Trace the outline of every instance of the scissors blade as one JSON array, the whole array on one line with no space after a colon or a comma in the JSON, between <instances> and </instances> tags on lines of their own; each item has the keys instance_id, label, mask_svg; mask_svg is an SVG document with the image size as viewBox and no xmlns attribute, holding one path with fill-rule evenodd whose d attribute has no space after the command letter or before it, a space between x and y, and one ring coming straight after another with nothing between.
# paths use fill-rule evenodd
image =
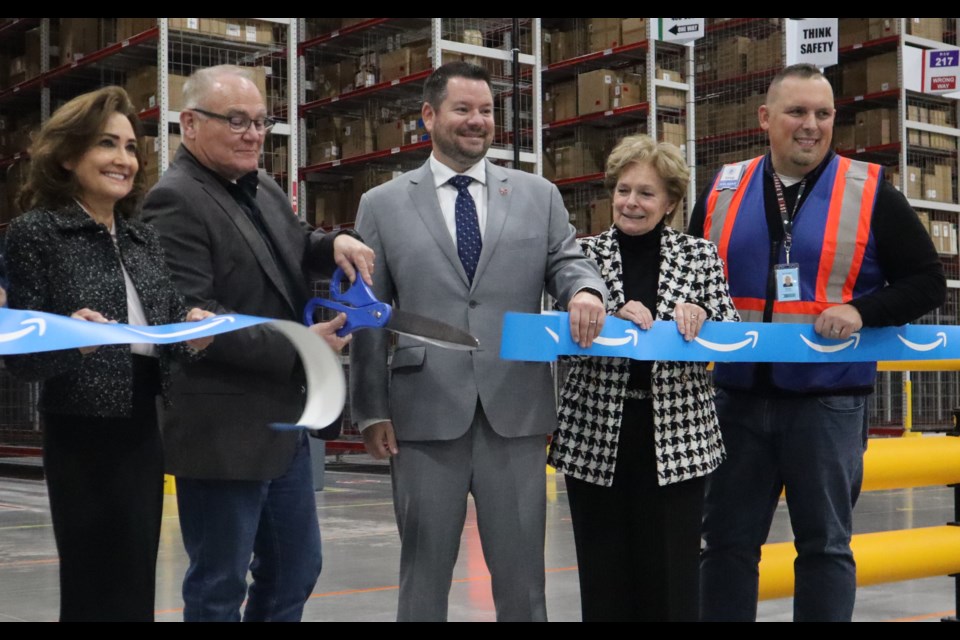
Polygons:
<instances>
[{"instance_id":1,"label":"scissors blade","mask_svg":"<svg viewBox=\"0 0 960 640\"><path fill-rule=\"evenodd\" d=\"M440 347L457 350L474 350L478 348L479 342L474 336L460 329L436 320L393 308L389 319L384 327L396 333L403 335Z\"/></svg>"}]
</instances>

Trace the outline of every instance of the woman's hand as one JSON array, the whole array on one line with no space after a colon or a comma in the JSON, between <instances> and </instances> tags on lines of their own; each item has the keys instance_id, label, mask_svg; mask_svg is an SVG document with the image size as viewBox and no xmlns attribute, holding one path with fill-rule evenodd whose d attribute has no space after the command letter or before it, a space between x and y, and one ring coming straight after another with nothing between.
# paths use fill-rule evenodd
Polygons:
<instances>
[{"instance_id":1,"label":"woman's hand","mask_svg":"<svg viewBox=\"0 0 960 640\"><path fill-rule=\"evenodd\" d=\"M685 340L689 342L697 336L706 318L706 314L704 310L696 304L690 303L677 303L674 314L678 331L683 335Z\"/></svg>"},{"instance_id":2,"label":"woman's hand","mask_svg":"<svg viewBox=\"0 0 960 640\"><path fill-rule=\"evenodd\" d=\"M204 320L215 316L215 313L196 307L189 310L185 318L185 322L195 322ZM209 346L214 339L213 335L208 337L198 338L186 341L186 345L195 351L201 351Z\"/></svg>"},{"instance_id":3,"label":"woman's hand","mask_svg":"<svg viewBox=\"0 0 960 640\"><path fill-rule=\"evenodd\" d=\"M643 304L635 300L631 300L621 307L615 315L619 318L633 322L643 330L649 330L653 325L654 320L653 315Z\"/></svg>"},{"instance_id":4,"label":"woman's hand","mask_svg":"<svg viewBox=\"0 0 960 640\"><path fill-rule=\"evenodd\" d=\"M87 308L83 308L73 313L70 317L73 319L92 322L105 323L110 323L110 321L99 312ZM81 347L77 349L84 355L87 355L94 352L98 349L98 346L94 346L90 347Z\"/></svg>"}]
</instances>

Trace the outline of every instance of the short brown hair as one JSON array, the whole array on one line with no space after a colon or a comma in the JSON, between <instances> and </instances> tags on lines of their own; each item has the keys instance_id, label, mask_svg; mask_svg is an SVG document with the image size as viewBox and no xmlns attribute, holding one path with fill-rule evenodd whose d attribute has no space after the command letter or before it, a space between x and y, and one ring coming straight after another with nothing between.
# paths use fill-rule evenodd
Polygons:
<instances>
[{"instance_id":1,"label":"short brown hair","mask_svg":"<svg viewBox=\"0 0 960 640\"><path fill-rule=\"evenodd\" d=\"M109 86L76 97L60 107L42 127L30 147L30 162L26 181L19 194L19 204L24 211L38 207L58 208L71 204L79 194L79 186L73 172L65 168L63 164L78 160L93 146L105 129L108 120L115 113L119 113L129 120L137 139L141 137L141 126L135 110L126 92L118 86ZM134 214L144 191L144 161L138 148L136 154L139 166L131 192L116 204L115 211L127 217Z\"/></svg>"},{"instance_id":2,"label":"short brown hair","mask_svg":"<svg viewBox=\"0 0 960 640\"><path fill-rule=\"evenodd\" d=\"M610 154L607 161L604 184L608 189L614 190L621 175L628 166L646 163L651 165L664 182L670 199L677 203L666 216L667 222L671 221L676 212L681 209L689 182L690 171L679 148L668 142L657 142L649 136L640 134L626 137L619 142Z\"/></svg>"},{"instance_id":3,"label":"short brown hair","mask_svg":"<svg viewBox=\"0 0 960 640\"><path fill-rule=\"evenodd\" d=\"M822 79L829 82L818 67L808 63L799 63L782 68L772 79L766 94L765 101L768 105L772 100L772 92L787 78L793 77L801 80L816 79Z\"/></svg>"}]
</instances>

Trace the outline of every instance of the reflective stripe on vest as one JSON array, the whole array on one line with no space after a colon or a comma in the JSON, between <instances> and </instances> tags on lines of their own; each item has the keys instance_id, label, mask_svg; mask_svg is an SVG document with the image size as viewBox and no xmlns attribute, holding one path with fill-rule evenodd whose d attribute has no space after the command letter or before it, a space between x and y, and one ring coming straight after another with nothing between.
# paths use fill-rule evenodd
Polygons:
<instances>
[{"instance_id":1,"label":"reflective stripe on vest","mask_svg":"<svg viewBox=\"0 0 960 640\"><path fill-rule=\"evenodd\" d=\"M880 179L880 166L837 156L828 165L815 187L830 202L820 201L828 206L815 274L801 268L803 301L773 302L774 322L812 322L824 309L852 300L869 241L872 214ZM747 167L736 189L717 190L720 172L708 199L703 234L717 245L729 279L729 255L731 239L745 197L760 210L749 212L765 230L767 226L763 195L763 156L741 164ZM766 265L757 264L758 272L745 283L735 278L730 283L733 300L743 321L762 321L767 292ZM811 193L797 213L799 221L814 197ZM768 256L768 243L767 248L757 255Z\"/></svg>"}]
</instances>

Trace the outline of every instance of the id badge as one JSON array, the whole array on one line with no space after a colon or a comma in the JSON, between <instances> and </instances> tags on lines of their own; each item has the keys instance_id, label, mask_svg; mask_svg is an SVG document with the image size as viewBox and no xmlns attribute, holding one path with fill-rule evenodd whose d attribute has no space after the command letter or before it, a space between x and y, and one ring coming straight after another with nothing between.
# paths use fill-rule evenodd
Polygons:
<instances>
[{"instance_id":1,"label":"id badge","mask_svg":"<svg viewBox=\"0 0 960 640\"><path fill-rule=\"evenodd\" d=\"M745 164L741 163L732 165L725 165L722 170L716 188L717 191L726 190L732 190L737 188L743 176L745 168Z\"/></svg>"},{"instance_id":2,"label":"id badge","mask_svg":"<svg viewBox=\"0 0 960 640\"><path fill-rule=\"evenodd\" d=\"M782 302L796 301L800 300L799 265L794 263L789 264L779 264L775 266L776 289L777 301Z\"/></svg>"}]
</instances>

